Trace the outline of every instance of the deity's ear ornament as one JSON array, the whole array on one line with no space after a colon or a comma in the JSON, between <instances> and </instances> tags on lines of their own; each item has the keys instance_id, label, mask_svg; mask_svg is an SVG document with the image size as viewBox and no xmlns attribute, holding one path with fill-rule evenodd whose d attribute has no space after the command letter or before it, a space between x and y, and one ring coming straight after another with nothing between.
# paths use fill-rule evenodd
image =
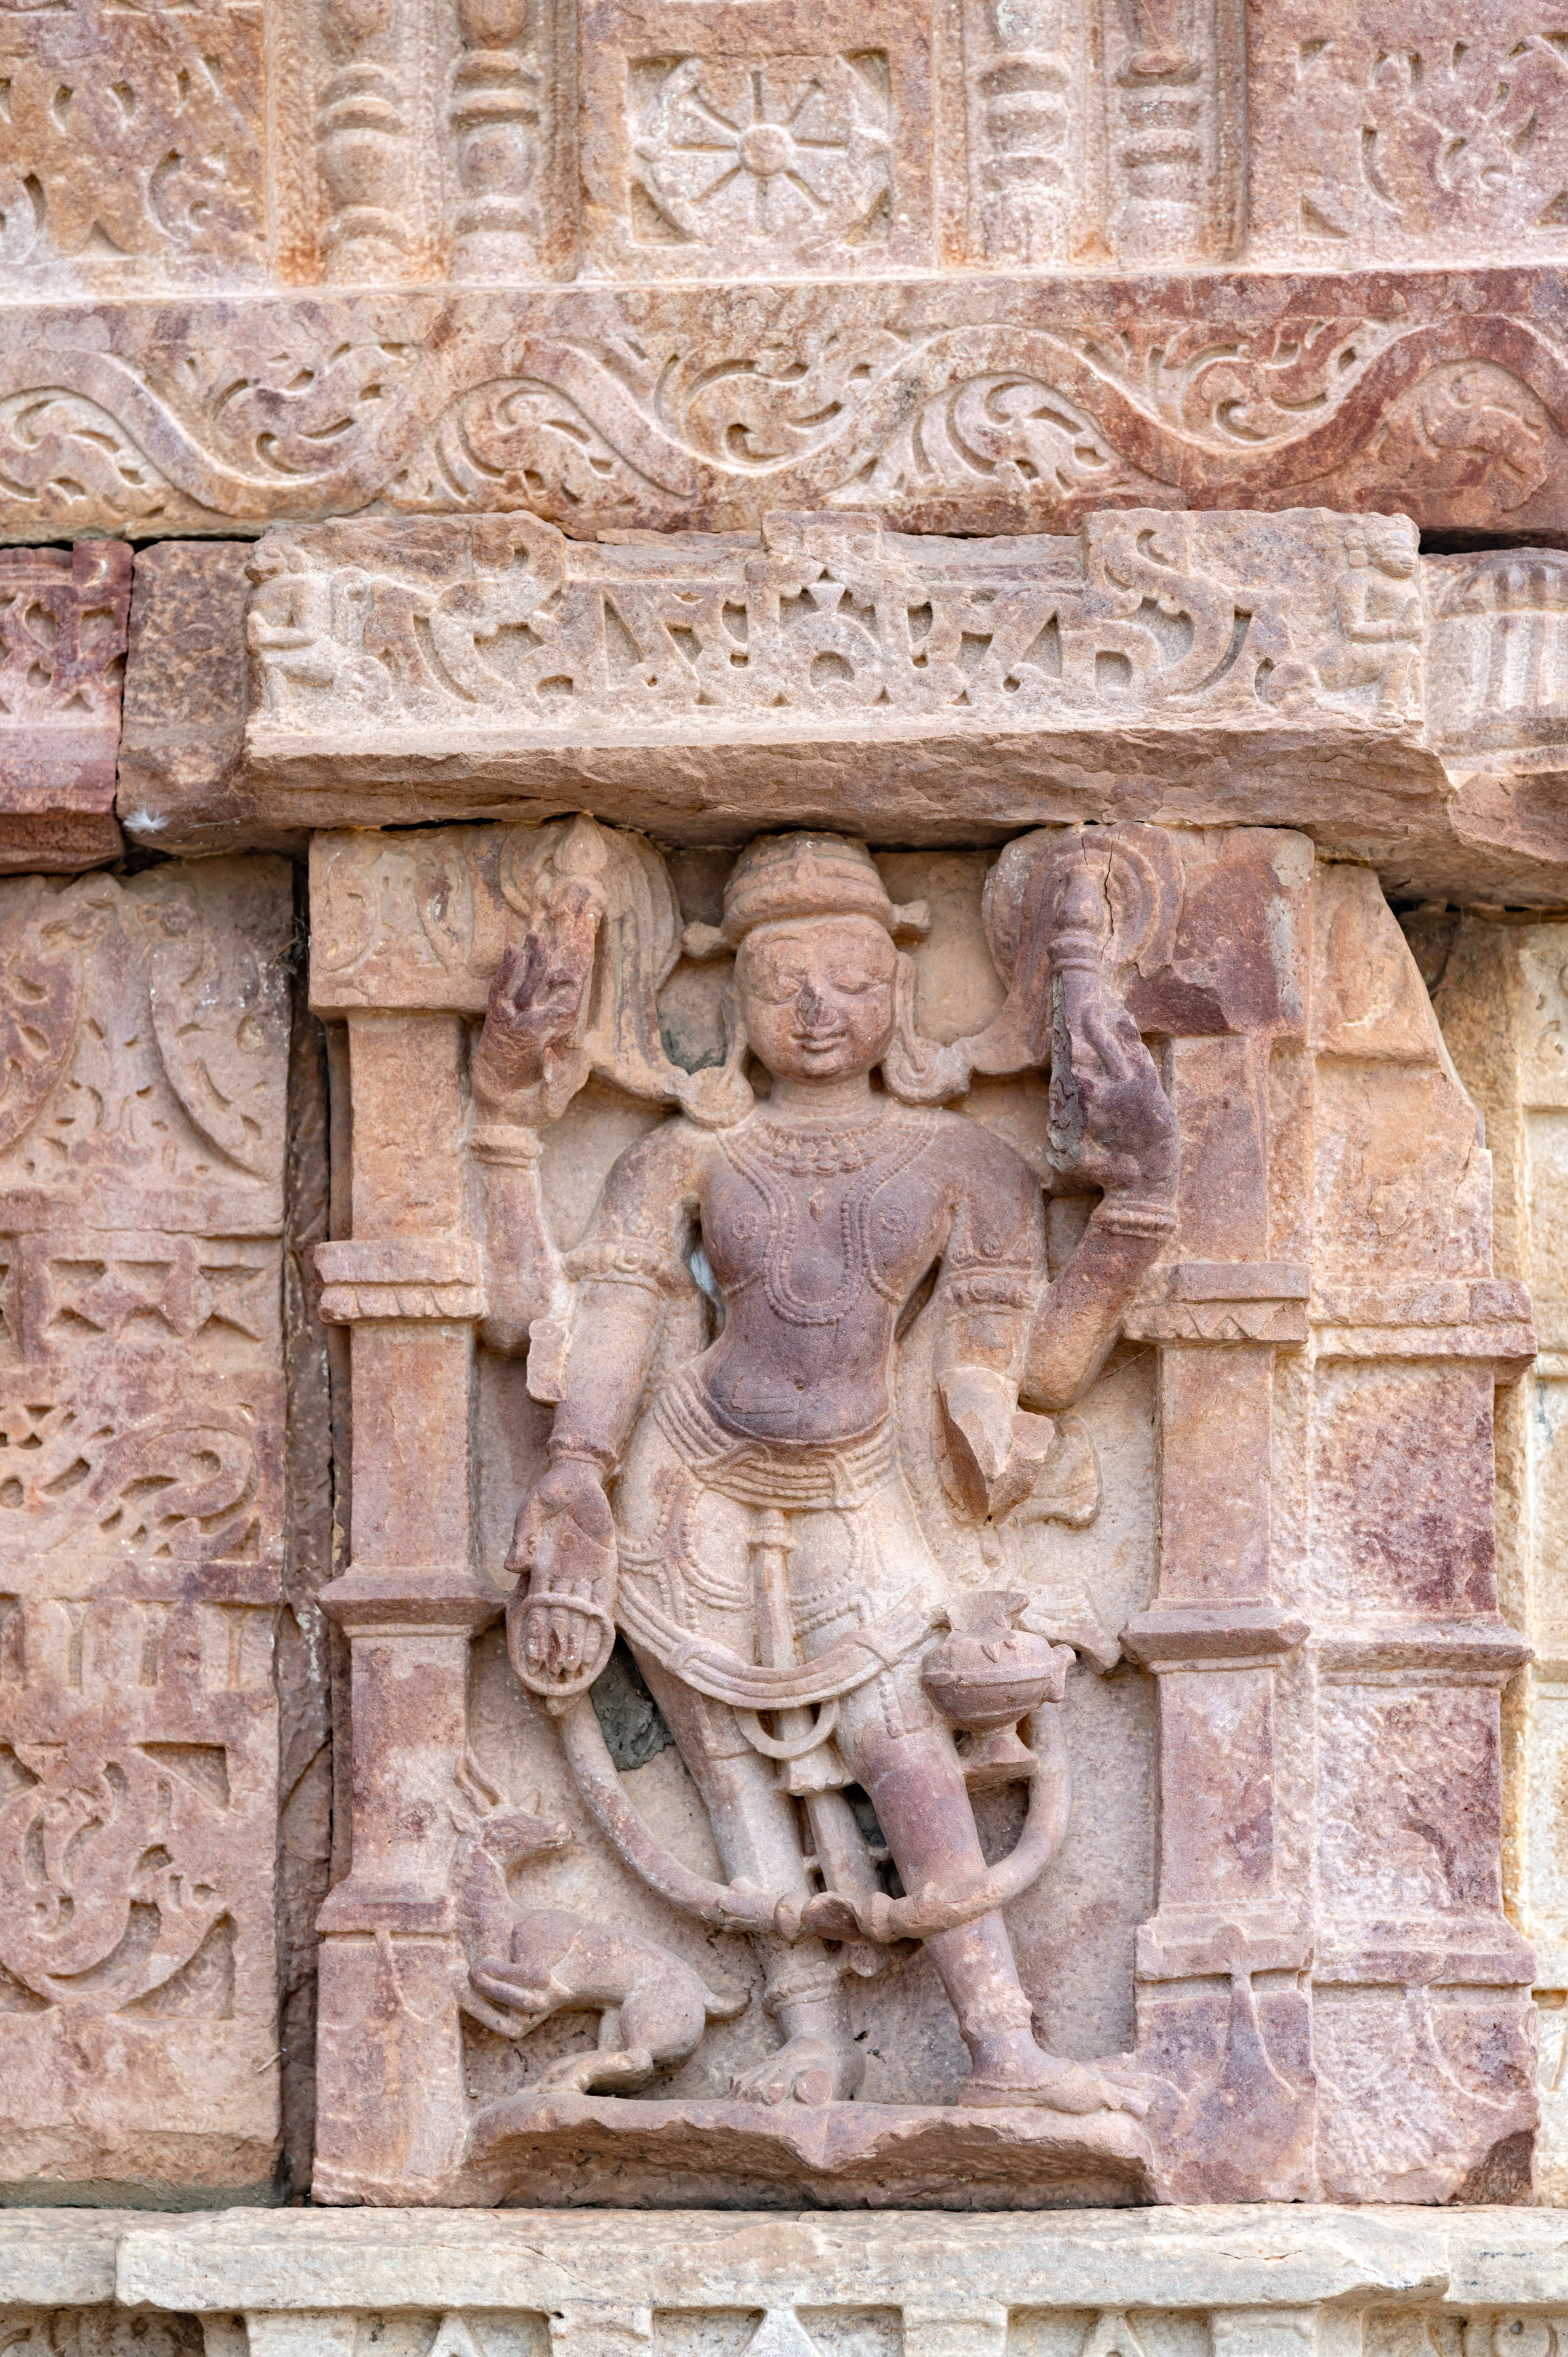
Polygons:
<instances>
[{"instance_id":1,"label":"deity's ear ornament","mask_svg":"<svg viewBox=\"0 0 1568 2357\"><path fill-rule=\"evenodd\" d=\"M749 1048L738 996L732 981L726 985L720 1003L726 1052L719 1063L678 1075L677 1089L682 1111L700 1126L711 1129L728 1127L744 1119L753 1109L756 1100L745 1069Z\"/></svg>"},{"instance_id":2,"label":"deity's ear ornament","mask_svg":"<svg viewBox=\"0 0 1568 2357\"><path fill-rule=\"evenodd\" d=\"M883 1080L890 1094L907 1103L940 1103L964 1092L969 1083L971 1067L960 1046L943 1046L919 1035L917 1019L917 970L913 958L901 952L897 963L895 1036L882 1060Z\"/></svg>"}]
</instances>

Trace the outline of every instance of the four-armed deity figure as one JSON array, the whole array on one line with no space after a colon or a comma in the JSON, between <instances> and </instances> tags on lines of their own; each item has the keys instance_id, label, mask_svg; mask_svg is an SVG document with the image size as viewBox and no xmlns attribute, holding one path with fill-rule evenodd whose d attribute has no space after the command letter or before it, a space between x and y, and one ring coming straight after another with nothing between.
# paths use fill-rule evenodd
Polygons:
<instances>
[{"instance_id":1,"label":"four-armed deity figure","mask_svg":"<svg viewBox=\"0 0 1568 2357\"><path fill-rule=\"evenodd\" d=\"M730 1057L706 1103L666 1119L616 1161L585 1244L565 1264L576 1284L545 1470L522 1502L509 1563L522 1576L508 1621L516 1672L567 1724L620 1630L704 1800L729 1885L720 1920L752 1931L782 2047L735 2083L738 2099L816 2104L852 2097L863 2068L848 2028L844 1973L875 1970L897 1937L925 1938L972 2057L962 2103L1082 2111L1138 2107L1137 2093L1109 2070L1052 2057L1036 2043L1000 1904L1038 1871L1060 1837L1066 1788L1048 1774L1067 1650L1010 1626L1023 1598L959 1596L907 1471L911 1448L934 1469L946 1513L972 1528L1004 1524L1040 1476L1057 1417L1093 1383L1173 1214L1176 1126L1149 1056L1109 982L1105 863L1059 861L1024 903L1008 1010L966 1053L923 1044L913 1031L913 972L898 945L923 929L924 909L895 907L865 846L836 836L791 834L755 842L734 868L718 929L693 929L699 952L734 952ZM553 1048L579 1017L583 964L571 944L583 912L566 891L548 941L537 935L502 965L475 1066L480 1095L548 1075ZM1070 1260L1049 1283L1040 1178L996 1134L941 1104L981 1070L1050 1068L1051 1161L1079 1194L1103 1189ZM978 1756L1021 1760L1049 1791L1011 1860L987 1867L971 1804ZM905 1895L891 1897L845 1792L863 1787ZM672 1304L702 1308L693 1273L719 1321L682 1351L671 1346ZM598 1813L628 1856L641 1856L613 1798ZM1003 1725L1033 1728L1039 1760Z\"/></svg>"}]
</instances>

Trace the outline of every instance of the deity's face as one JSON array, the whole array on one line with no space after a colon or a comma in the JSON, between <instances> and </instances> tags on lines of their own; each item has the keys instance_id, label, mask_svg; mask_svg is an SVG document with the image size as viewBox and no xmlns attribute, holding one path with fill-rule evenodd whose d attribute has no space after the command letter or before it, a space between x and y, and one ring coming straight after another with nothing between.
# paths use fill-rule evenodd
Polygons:
<instances>
[{"instance_id":1,"label":"deity's face","mask_svg":"<svg viewBox=\"0 0 1568 2357\"><path fill-rule=\"evenodd\" d=\"M790 1080L833 1079L867 1072L879 1061L894 1037L897 953L887 932L871 918L815 918L760 927L746 937L736 957L736 977L746 1035L752 1050L774 1075Z\"/></svg>"}]
</instances>

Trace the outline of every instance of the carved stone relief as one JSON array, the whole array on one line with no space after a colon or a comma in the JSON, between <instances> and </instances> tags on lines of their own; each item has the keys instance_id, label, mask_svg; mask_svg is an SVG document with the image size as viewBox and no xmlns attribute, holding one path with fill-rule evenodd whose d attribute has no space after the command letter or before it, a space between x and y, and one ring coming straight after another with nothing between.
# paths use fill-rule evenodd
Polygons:
<instances>
[{"instance_id":1,"label":"carved stone relief","mask_svg":"<svg viewBox=\"0 0 1568 2357\"><path fill-rule=\"evenodd\" d=\"M1383 283L1357 274L1145 278L1137 286L1068 275L950 276L925 285L834 276L777 287L650 285L639 262L634 287L537 288L521 310L478 289L330 292L316 296L63 307L41 320L0 304L0 534L28 541L95 530L224 534L346 513L536 511L585 540L627 528L757 529L765 511L827 505L875 510L897 530L967 533L1069 531L1090 511L1116 504L1267 509L1318 504L1410 513L1424 529L1562 533L1564 390L1560 274L1491 268L1429 273L1402 285L1393 313Z\"/></svg>"},{"instance_id":2,"label":"carved stone relief","mask_svg":"<svg viewBox=\"0 0 1568 2357\"><path fill-rule=\"evenodd\" d=\"M20 878L0 887L0 1015L7 1080L0 1119L0 1198L5 1205L0 1369L0 2019L4 2176L87 2185L140 2179L252 2189L269 2180L278 2140L274 1855L279 1799L273 1643L281 1572L283 1391L279 1260L288 997L279 962L292 921L286 872L263 860L64 884Z\"/></svg>"},{"instance_id":3,"label":"carved stone relief","mask_svg":"<svg viewBox=\"0 0 1568 2357\"><path fill-rule=\"evenodd\" d=\"M0 552L0 866L5 873L70 870L116 856L123 842L113 813L122 686L131 582L130 552L122 546L87 542L70 552L54 548Z\"/></svg>"},{"instance_id":4,"label":"carved stone relief","mask_svg":"<svg viewBox=\"0 0 1568 2357\"><path fill-rule=\"evenodd\" d=\"M470 525L334 525L268 536L254 556L248 635L257 677L252 758L265 761L270 739L363 734L437 731L449 743L456 724L538 733L652 732L673 721L707 733L749 724L769 736L841 716L887 726L961 712L964 726L1168 714L1178 725L1356 726L1389 734L1421 716L1423 618L1414 537L1403 519L1341 518L1311 510L1271 520L1133 511L1090 518L1078 540L968 544L886 537L875 516L773 513L756 545L685 535L678 554L657 542L601 552L526 515Z\"/></svg>"},{"instance_id":5,"label":"carved stone relief","mask_svg":"<svg viewBox=\"0 0 1568 2357\"><path fill-rule=\"evenodd\" d=\"M883 857L834 835L768 837L730 858L679 854L579 821L317 840L313 856L314 1003L347 1029L354 1092L354 1233L322 1249L323 1313L354 1333L354 1562L326 1600L354 1650L355 1868L324 1911L320 2199L455 2201L620 2199L878 2201L1079 2199L1444 2200L1488 2169L1503 2199L1525 2190L1533 2123L1529 1949L1502 1915L1498 1692L1524 1650L1499 1613L1491 1547L1491 1388L1530 1361L1529 1302L1490 1267L1490 1168L1403 939L1366 870L1316 866L1304 837L1274 830L1040 829L1004 853ZM1067 1794L1087 1774L1099 1805L1087 1822ZM1103 1913L1111 1854L1128 1911Z\"/></svg>"},{"instance_id":6,"label":"carved stone relief","mask_svg":"<svg viewBox=\"0 0 1568 2357\"><path fill-rule=\"evenodd\" d=\"M8 10L0 40L0 77L7 95L0 114L0 261L15 299L63 285L104 296L188 281L263 282L268 263L263 145L263 0L213 0L211 5L145 11L93 0L71 6L45 4Z\"/></svg>"},{"instance_id":7,"label":"carved stone relief","mask_svg":"<svg viewBox=\"0 0 1568 2357\"><path fill-rule=\"evenodd\" d=\"M1329 266L1449 255L1459 242L1475 253L1551 253L1568 220L1568 52L1550 16L1536 6L1503 4L1475 16L1443 5L1383 5L1353 12L1315 0L1287 0L1256 15L1250 94L1257 136L1252 151L1251 218L1256 254L1318 258Z\"/></svg>"},{"instance_id":8,"label":"carved stone relief","mask_svg":"<svg viewBox=\"0 0 1568 2357\"><path fill-rule=\"evenodd\" d=\"M1567 231L1562 42L1538 7L1506 6L1479 28L1439 5L1352 13L1326 0L1248 14L1237 0L1041 0L1019 12L972 0L949 16L923 5L890 6L843 43L837 21L754 5L734 29L673 1L451 0L426 11L399 0L314 9L296 0L220 0L154 16L93 3L12 9L1 55L10 101L0 120L0 249L19 289L113 300L163 285L413 285L596 274L756 278L995 265L1094 269L1287 261L1321 271L1402 262L1561 259Z\"/></svg>"},{"instance_id":9,"label":"carved stone relief","mask_svg":"<svg viewBox=\"0 0 1568 2357\"><path fill-rule=\"evenodd\" d=\"M872 513L769 512L758 535L622 535L590 545L534 517L334 524L268 534L247 564L243 544L166 546L140 557L119 801L133 841L191 853L236 841L303 852L308 825L424 823L438 815L539 817L575 801L677 841L742 840L760 821L854 823L892 841L940 843L1065 819L1294 823L1331 851L1374 862L1389 888L1555 905L1568 890L1568 845L1558 810L1562 705L1552 614L1565 577L1556 553L1419 559L1406 522L1303 509L1280 517L1133 510L1089 517L1075 536L953 540L890 534Z\"/></svg>"}]
</instances>

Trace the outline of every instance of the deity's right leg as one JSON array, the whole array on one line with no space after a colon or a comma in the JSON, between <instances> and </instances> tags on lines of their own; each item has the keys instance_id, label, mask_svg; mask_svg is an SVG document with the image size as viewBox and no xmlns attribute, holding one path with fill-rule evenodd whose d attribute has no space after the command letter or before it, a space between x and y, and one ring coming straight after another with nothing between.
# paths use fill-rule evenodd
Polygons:
<instances>
[{"instance_id":1,"label":"deity's right leg","mask_svg":"<svg viewBox=\"0 0 1568 2357\"><path fill-rule=\"evenodd\" d=\"M774 1891L810 1896L796 1803L778 1787L776 1768L747 1744L732 1708L693 1692L644 1651L634 1649L640 1669L706 1807L725 1875L733 1881L744 1878ZM771 2104L793 2100L815 2104L851 2097L863 2076L864 2060L852 2040L843 1990L843 1968L820 1940L806 1938L792 1943L758 1935L754 1943L764 1969L764 2004L784 2031L784 2045L764 2063L736 2077L734 2092L744 2099Z\"/></svg>"}]
</instances>

